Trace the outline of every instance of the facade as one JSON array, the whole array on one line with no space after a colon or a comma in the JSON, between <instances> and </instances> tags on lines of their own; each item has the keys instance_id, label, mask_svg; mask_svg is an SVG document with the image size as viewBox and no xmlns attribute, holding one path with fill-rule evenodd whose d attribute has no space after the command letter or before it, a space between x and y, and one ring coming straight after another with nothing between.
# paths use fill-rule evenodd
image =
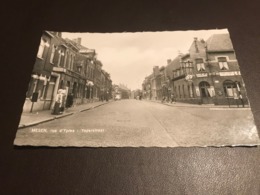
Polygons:
<instances>
[{"instance_id":1,"label":"facade","mask_svg":"<svg viewBox=\"0 0 260 195\"><path fill-rule=\"evenodd\" d=\"M231 41L229 34L214 34L206 41L195 38L187 54L178 56L175 60L172 65L174 67L172 80L173 82L173 90L177 101L190 103L203 104L209 104L222 105L227 104L231 105L238 104L247 104L245 88L240 72L239 67Z\"/></svg>"},{"instance_id":2,"label":"facade","mask_svg":"<svg viewBox=\"0 0 260 195\"><path fill-rule=\"evenodd\" d=\"M64 39L61 37L61 33L58 32L44 31L41 40L37 56L32 73L23 109L23 112L28 112L52 109L55 103L55 98L59 89L63 89L67 95L72 94L74 104L79 104L86 103L90 101L99 100L102 94L100 91L101 85L102 69L102 65L101 61L97 60L95 50L87 48L81 45L81 39L79 38L74 40ZM112 81L109 74L107 72L104 77L104 84L111 95L112 85Z\"/></svg>"},{"instance_id":3,"label":"facade","mask_svg":"<svg viewBox=\"0 0 260 195\"><path fill-rule=\"evenodd\" d=\"M31 112L34 110L43 110L50 109L52 105L53 99L54 101L56 95L55 91L57 91L59 86L58 87L59 79L59 75L52 72L53 68L58 61L54 57L56 52L56 47L59 43L59 41L53 33L46 31L44 31L41 38L39 47L34 66L32 71L31 78L29 83L23 108L23 112Z\"/></svg>"},{"instance_id":4,"label":"facade","mask_svg":"<svg viewBox=\"0 0 260 195\"><path fill-rule=\"evenodd\" d=\"M167 66L165 67L158 68L159 73L155 75L155 69L152 77L146 77L143 83L143 92L149 95L149 83L151 86L151 99L159 99L163 96L167 95L174 94L176 101L188 103L199 104L231 105L241 105L248 104L244 83L242 79L239 67L229 34L214 34L206 41L195 38L189 49L189 52L185 54L180 54L172 60L168 60Z\"/></svg>"},{"instance_id":5,"label":"facade","mask_svg":"<svg viewBox=\"0 0 260 195\"><path fill-rule=\"evenodd\" d=\"M120 99L130 99L131 97L131 90L126 86L122 84L118 84L120 85L113 85L112 88L112 95L114 99L117 99L117 95L118 97L119 95Z\"/></svg>"}]
</instances>

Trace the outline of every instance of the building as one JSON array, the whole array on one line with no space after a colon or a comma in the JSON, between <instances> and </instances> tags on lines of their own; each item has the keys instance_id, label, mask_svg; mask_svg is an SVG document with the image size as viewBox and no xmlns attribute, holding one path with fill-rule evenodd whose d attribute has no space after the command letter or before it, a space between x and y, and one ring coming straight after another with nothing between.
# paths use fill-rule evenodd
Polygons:
<instances>
[{"instance_id":1,"label":"building","mask_svg":"<svg viewBox=\"0 0 260 195\"><path fill-rule=\"evenodd\" d=\"M23 108L23 112L31 112L37 110L43 110L50 109L53 101L54 101L56 95L55 91L57 91L58 87L59 79L59 75L52 72L53 68L58 62L55 57L55 53L57 53L56 46L60 43L54 33L48 31L44 31L41 38L39 47L34 66L32 71L31 78L29 83Z\"/></svg>"},{"instance_id":2,"label":"building","mask_svg":"<svg viewBox=\"0 0 260 195\"><path fill-rule=\"evenodd\" d=\"M73 94L74 104L80 104L95 100L98 101L102 95L101 88L104 87L104 90L108 91L111 98L112 85L112 81L109 74L105 71L102 78L102 69L103 63L99 60L97 60L95 49L89 49L86 47L81 45L81 37L74 40L63 39L60 32L43 31L35 63L33 69L23 109L23 112L46 110L52 109L55 103L56 96L59 89L63 89L66 93L66 95ZM103 84L101 81L103 78Z\"/></svg>"},{"instance_id":3,"label":"building","mask_svg":"<svg viewBox=\"0 0 260 195\"><path fill-rule=\"evenodd\" d=\"M176 100L182 102L200 104L213 104L217 105L230 104L228 105L237 104L247 104L247 101L245 87L241 76L239 67L229 34L214 34L206 41L195 38L191 45L188 53L184 55L181 54L174 59L169 66L170 66L172 70L171 81Z\"/></svg>"},{"instance_id":4,"label":"building","mask_svg":"<svg viewBox=\"0 0 260 195\"><path fill-rule=\"evenodd\" d=\"M187 54L181 54L181 53L172 60L171 59L167 60L167 66L157 66L153 67L153 73L145 78L142 85L143 96L147 99L160 100L164 97L170 97L171 94L174 94L176 101L188 103L199 104L231 105L248 104L245 87L240 71L233 46L229 34L213 34L206 42L202 39L194 38Z\"/></svg>"}]
</instances>

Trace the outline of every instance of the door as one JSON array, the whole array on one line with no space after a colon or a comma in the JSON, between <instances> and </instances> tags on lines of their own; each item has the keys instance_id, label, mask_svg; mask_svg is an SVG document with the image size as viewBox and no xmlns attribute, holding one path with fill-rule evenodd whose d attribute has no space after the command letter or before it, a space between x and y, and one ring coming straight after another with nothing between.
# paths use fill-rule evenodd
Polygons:
<instances>
[{"instance_id":1,"label":"door","mask_svg":"<svg viewBox=\"0 0 260 195\"><path fill-rule=\"evenodd\" d=\"M203 81L199 83L200 92L201 96L202 104L212 104L213 102L212 98L209 92L210 90L210 86L208 82L204 81Z\"/></svg>"}]
</instances>

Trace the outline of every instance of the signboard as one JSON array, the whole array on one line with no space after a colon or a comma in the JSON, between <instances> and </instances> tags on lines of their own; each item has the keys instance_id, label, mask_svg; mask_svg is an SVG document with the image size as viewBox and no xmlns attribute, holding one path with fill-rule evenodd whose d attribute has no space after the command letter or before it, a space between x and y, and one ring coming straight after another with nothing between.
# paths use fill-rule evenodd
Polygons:
<instances>
[{"instance_id":1,"label":"signboard","mask_svg":"<svg viewBox=\"0 0 260 195\"><path fill-rule=\"evenodd\" d=\"M195 75L197 76L195 77L207 77L209 75L206 73L200 73Z\"/></svg>"},{"instance_id":2,"label":"signboard","mask_svg":"<svg viewBox=\"0 0 260 195\"><path fill-rule=\"evenodd\" d=\"M192 81L193 75L188 75L185 77L185 81L186 80L190 82Z\"/></svg>"},{"instance_id":3,"label":"signboard","mask_svg":"<svg viewBox=\"0 0 260 195\"><path fill-rule=\"evenodd\" d=\"M232 76L241 75L240 71L231 71L229 72L219 72L219 75L222 76Z\"/></svg>"},{"instance_id":4,"label":"signboard","mask_svg":"<svg viewBox=\"0 0 260 195\"><path fill-rule=\"evenodd\" d=\"M53 71L60 72L66 72L66 69L61 67L53 67Z\"/></svg>"}]
</instances>

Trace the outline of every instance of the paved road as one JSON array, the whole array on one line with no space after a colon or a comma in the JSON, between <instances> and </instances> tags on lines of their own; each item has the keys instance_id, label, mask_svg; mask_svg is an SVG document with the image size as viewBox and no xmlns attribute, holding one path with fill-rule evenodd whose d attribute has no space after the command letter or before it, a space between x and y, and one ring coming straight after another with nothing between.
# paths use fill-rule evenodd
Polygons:
<instances>
[{"instance_id":1,"label":"paved road","mask_svg":"<svg viewBox=\"0 0 260 195\"><path fill-rule=\"evenodd\" d=\"M216 146L228 145L247 144L245 145L260 144L256 128L253 122L253 117L249 109L223 109L174 107L152 102L135 100L122 100L110 103L88 111L79 113L66 117L32 127L18 130L15 145L59 146L92 146L96 147L100 146L104 147L109 146L142 146L147 147L154 146L165 147L218 145Z\"/></svg>"}]
</instances>

